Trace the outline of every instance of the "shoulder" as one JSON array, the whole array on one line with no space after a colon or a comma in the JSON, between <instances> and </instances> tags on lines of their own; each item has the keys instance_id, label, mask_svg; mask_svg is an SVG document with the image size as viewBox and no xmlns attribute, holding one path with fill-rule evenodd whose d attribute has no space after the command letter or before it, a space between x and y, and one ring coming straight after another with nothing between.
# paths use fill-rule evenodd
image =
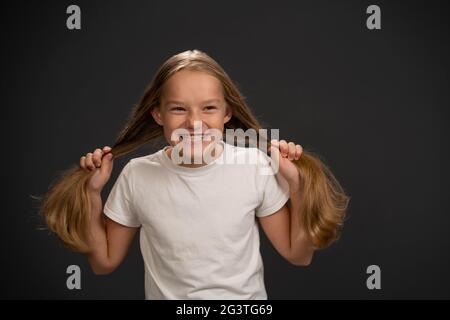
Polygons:
<instances>
[{"instance_id":1,"label":"shoulder","mask_svg":"<svg viewBox=\"0 0 450 320\"><path fill-rule=\"evenodd\" d=\"M160 170L161 166L161 156L162 150L157 151L157 152L144 156L133 158L129 160L123 168L123 172L127 174L131 174L134 176L139 176L140 173L156 170Z\"/></svg>"},{"instance_id":2,"label":"shoulder","mask_svg":"<svg viewBox=\"0 0 450 320\"><path fill-rule=\"evenodd\" d=\"M238 160L245 161L246 164L262 164L264 165L270 162L270 158L267 153L258 148L254 147L245 147L237 146L229 144L226 144L226 159L231 160Z\"/></svg>"},{"instance_id":3,"label":"shoulder","mask_svg":"<svg viewBox=\"0 0 450 320\"><path fill-rule=\"evenodd\" d=\"M228 164L234 164L233 169L239 171L248 176L253 175L258 185L264 184L268 177L269 176L274 174L273 169L271 166L271 159L269 155L261 149L254 147L244 147L229 145L228 144L226 149L227 153L224 160Z\"/></svg>"},{"instance_id":4,"label":"shoulder","mask_svg":"<svg viewBox=\"0 0 450 320\"><path fill-rule=\"evenodd\" d=\"M139 157L133 158L129 161L134 165L132 166L143 165L153 165L157 164L161 162L160 159L162 151L163 152L162 148L161 150L155 152L151 154Z\"/></svg>"}]
</instances>

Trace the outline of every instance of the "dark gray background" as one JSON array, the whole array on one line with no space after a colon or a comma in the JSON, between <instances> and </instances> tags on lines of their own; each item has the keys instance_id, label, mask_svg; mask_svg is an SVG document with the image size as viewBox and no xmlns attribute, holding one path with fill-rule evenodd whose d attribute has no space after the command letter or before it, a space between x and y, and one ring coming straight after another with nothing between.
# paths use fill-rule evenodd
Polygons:
<instances>
[{"instance_id":1,"label":"dark gray background","mask_svg":"<svg viewBox=\"0 0 450 320\"><path fill-rule=\"evenodd\" d=\"M1 298L90 299L122 298L139 299L144 298L143 265L137 241L119 270L108 276L94 276L83 255L68 251L46 232L37 230L42 224L30 195L42 195L58 173L76 163L81 155L99 146L111 144L159 65L171 55L189 49L201 49L217 60L237 83L257 116L267 127L280 129L281 136L320 154L352 198L342 238L330 248L316 253L311 266L303 268L292 266L278 255L262 235L262 246L268 295L271 299L334 298L450 298L449 177L448 161L449 75L448 10L445 1L220 1L78 1L1 1L2 64L1 97L2 176L1 241ZM66 7L71 4L80 5L82 13L82 31L71 31L66 28ZM377 3L382 9L382 30L371 31L366 28L366 7ZM69 291L66 287L66 266L78 264L82 270L82 290ZM366 267L372 264L381 266L381 290L371 291L366 288ZM128 157L115 162L114 181ZM157 151L156 144L137 152L141 154Z\"/></svg>"}]
</instances>

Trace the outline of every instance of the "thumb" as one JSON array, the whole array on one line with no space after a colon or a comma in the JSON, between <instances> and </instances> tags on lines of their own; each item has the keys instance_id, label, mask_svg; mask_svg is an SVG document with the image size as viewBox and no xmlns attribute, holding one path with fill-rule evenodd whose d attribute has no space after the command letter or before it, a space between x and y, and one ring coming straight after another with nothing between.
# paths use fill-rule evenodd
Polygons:
<instances>
[{"instance_id":1,"label":"thumb","mask_svg":"<svg viewBox=\"0 0 450 320\"><path fill-rule=\"evenodd\" d=\"M103 157L102 162L100 169L100 173L103 175L110 175L113 168L113 157L112 153L108 153Z\"/></svg>"},{"instance_id":2,"label":"thumb","mask_svg":"<svg viewBox=\"0 0 450 320\"><path fill-rule=\"evenodd\" d=\"M279 170L280 156L280 152L278 148L273 146L271 146L270 149L270 155L271 161L270 159L270 164L275 173L277 173Z\"/></svg>"}]
</instances>

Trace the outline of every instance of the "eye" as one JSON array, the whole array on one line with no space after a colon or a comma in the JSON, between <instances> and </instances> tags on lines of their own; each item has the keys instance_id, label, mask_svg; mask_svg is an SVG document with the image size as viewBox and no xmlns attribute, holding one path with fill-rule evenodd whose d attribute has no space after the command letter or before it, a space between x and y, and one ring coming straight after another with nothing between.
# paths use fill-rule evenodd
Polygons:
<instances>
[{"instance_id":1,"label":"eye","mask_svg":"<svg viewBox=\"0 0 450 320\"><path fill-rule=\"evenodd\" d=\"M186 110L184 108L184 107L179 106L175 106L171 108L170 107L170 111L176 111L178 112Z\"/></svg>"},{"instance_id":2,"label":"eye","mask_svg":"<svg viewBox=\"0 0 450 320\"><path fill-rule=\"evenodd\" d=\"M215 106L207 106L204 108L208 111L211 111L217 109L217 107Z\"/></svg>"}]
</instances>

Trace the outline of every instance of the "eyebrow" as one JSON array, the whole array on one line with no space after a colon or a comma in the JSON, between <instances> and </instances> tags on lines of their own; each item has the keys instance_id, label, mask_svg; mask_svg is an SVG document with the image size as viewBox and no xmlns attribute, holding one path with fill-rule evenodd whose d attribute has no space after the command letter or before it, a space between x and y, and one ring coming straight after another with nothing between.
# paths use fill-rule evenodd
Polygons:
<instances>
[{"instance_id":1,"label":"eyebrow","mask_svg":"<svg viewBox=\"0 0 450 320\"><path fill-rule=\"evenodd\" d=\"M165 102L166 105L171 103L176 104L182 104L183 106L184 102L175 100L169 100ZM220 100L218 99L208 99L210 100L206 100L201 103L204 104L213 103L216 102L220 102Z\"/></svg>"}]
</instances>

